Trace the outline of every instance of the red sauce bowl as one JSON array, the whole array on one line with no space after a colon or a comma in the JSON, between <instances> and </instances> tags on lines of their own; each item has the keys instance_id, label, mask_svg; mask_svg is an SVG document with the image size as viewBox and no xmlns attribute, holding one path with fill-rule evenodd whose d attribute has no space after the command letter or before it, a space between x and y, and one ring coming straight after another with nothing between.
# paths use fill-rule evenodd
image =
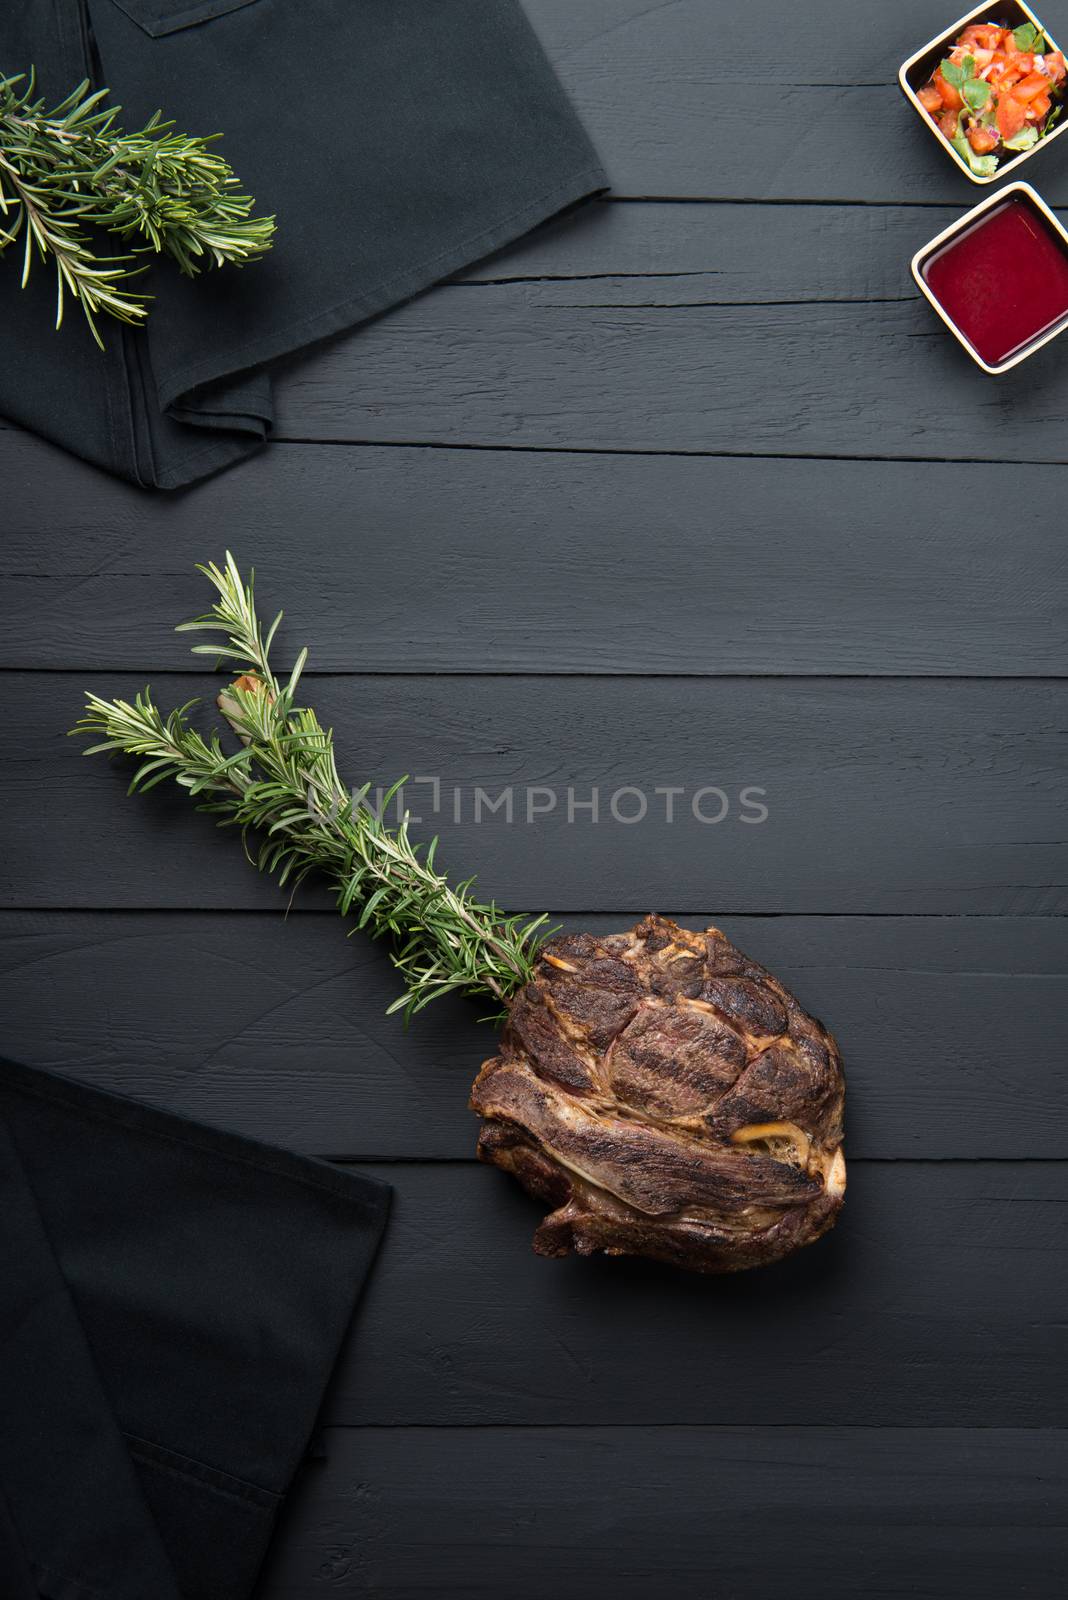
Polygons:
<instances>
[{"instance_id":1,"label":"red sauce bowl","mask_svg":"<svg viewBox=\"0 0 1068 1600\"><path fill-rule=\"evenodd\" d=\"M919 288L974 360L990 374L1004 373L1031 355L1068 327L1068 233L1030 185L1018 181L980 203L923 247L913 258L912 271Z\"/></svg>"}]
</instances>

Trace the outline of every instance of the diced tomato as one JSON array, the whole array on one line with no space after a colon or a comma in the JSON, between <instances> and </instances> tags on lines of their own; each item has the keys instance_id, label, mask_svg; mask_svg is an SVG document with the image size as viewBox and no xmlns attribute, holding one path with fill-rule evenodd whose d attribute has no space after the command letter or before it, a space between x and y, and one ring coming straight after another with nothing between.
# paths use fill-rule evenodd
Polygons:
<instances>
[{"instance_id":1,"label":"diced tomato","mask_svg":"<svg viewBox=\"0 0 1068 1600\"><path fill-rule=\"evenodd\" d=\"M962 108L963 102L958 90L944 78L941 72L937 72L934 77L933 82L941 98L943 106L952 110L958 110Z\"/></svg>"},{"instance_id":2,"label":"diced tomato","mask_svg":"<svg viewBox=\"0 0 1068 1600\"><path fill-rule=\"evenodd\" d=\"M1015 97L1026 104L1047 91L1050 82L1043 73L1033 72L1014 87L1013 92Z\"/></svg>"},{"instance_id":3,"label":"diced tomato","mask_svg":"<svg viewBox=\"0 0 1068 1600\"><path fill-rule=\"evenodd\" d=\"M982 124L973 124L968 131L967 137L972 149L979 155L990 154L999 145L999 137L995 130Z\"/></svg>"},{"instance_id":4,"label":"diced tomato","mask_svg":"<svg viewBox=\"0 0 1068 1600\"><path fill-rule=\"evenodd\" d=\"M950 60L967 74L986 83L994 98L997 132L990 124L988 97L986 105L987 122L979 122L974 104L965 105L961 91L937 70L919 93L920 102L949 141L957 137L965 121L971 149L982 156L997 150L1000 142L1014 139L1026 126L1041 126L1051 113L1054 99L1060 99L1068 85L1068 64L1062 51L1052 49L1042 54L1018 48L1013 30L994 23L978 23L965 28L948 52ZM969 84L968 94L977 99L978 90Z\"/></svg>"},{"instance_id":5,"label":"diced tomato","mask_svg":"<svg viewBox=\"0 0 1068 1600\"><path fill-rule=\"evenodd\" d=\"M958 44L970 48L977 48L996 51L1002 43L1003 31L998 25L978 24L966 28L959 37Z\"/></svg>"},{"instance_id":6,"label":"diced tomato","mask_svg":"<svg viewBox=\"0 0 1068 1600\"><path fill-rule=\"evenodd\" d=\"M998 130L1003 140L1011 139L1021 132L1026 123L1027 112L1024 104L1017 99L1014 94L1002 94L999 99L997 109L997 122Z\"/></svg>"}]
</instances>

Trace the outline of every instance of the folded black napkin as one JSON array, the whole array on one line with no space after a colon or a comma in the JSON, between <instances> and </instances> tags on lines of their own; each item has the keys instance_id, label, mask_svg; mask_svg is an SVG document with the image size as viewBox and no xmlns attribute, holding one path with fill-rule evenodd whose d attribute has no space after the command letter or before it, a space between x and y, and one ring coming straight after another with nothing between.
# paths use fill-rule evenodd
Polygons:
<instances>
[{"instance_id":1,"label":"folded black napkin","mask_svg":"<svg viewBox=\"0 0 1068 1600\"><path fill-rule=\"evenodd\" d=\"M278 215L274 249L255 265L182 279L173 263L161 262L143 282L157 296L147 328L133 331L103 318L106 354L97 350L70 304L62 332L53 333L55 290L53 265L37 263L28 290L19 290L20 260L0 260L0 412L133 482L169 489L191 482L249 453L270 434L273 417L269 361L370 318L513 240L556 212L606 186L604 173L516 0L29 0L0 8L0 76L36 66L42 92L55 104L86 76L110 88L128 126L140 125L158 107L187 134L224 133L221 149L262 213Z\"/></svg>"},{"instance_id":2,"label":"folded black napkin","mask_svg":"<svg viewBox=\"0 0 1068 1600\"><path fill-rule=\"evenodd\" d=\"M5 1600L244 1600L252 1590L280 1505L308 1445L326 1384L384 1226L390 1191L375 1182L35 1070L0 1062L0 1595Z\"/></svg>"}]
</instances>

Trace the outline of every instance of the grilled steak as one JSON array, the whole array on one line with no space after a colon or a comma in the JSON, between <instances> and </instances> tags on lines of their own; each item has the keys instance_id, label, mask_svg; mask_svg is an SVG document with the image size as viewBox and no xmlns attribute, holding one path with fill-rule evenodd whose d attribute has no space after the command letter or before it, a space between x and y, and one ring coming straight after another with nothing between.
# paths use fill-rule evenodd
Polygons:
<instances>
[{"instance_id":1,"label":"grilled steak","mask_svg":"<svg viewBox=\"0 0 1068 1600\"><path fill-rule=\"evenodd\" d=\"M525 1188L552 1208L534 1235L538 1254L639 1254L705 1273L731 1271L769 1263L814 1240L832 1226L843 1201L846 1168L841 1146L844 1082L836 1042L769 973L737 951L715 927L696 934L654 915L625 933L600 939L587 935L559 936L542 947L534 979L513 998L497 1056L484 1064L472 1090L471 1107L485 1119L478 1143L479 1158L512 1172Z\"/></svg>"}]
</instances>

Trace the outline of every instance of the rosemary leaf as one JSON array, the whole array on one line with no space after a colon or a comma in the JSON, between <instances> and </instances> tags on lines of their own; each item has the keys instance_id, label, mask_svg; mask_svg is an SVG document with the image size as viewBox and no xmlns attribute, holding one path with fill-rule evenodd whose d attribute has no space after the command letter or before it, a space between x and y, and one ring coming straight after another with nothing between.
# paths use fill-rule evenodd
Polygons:
<instances>
[{"instance_id":1,"label":"rosemary leaf","mask_svg":"<svg viewBox=\"0 0 1068 1600\"><path fill-rule=\"evenodd\" d=\"M86 81L49 113L36 93L33 75L0 79L0 252L23 240L23 287L35 258L54 260L57 283L56 327L62 324L66 294L80 304L96 343L103 345L95 318L103 312L124 323L140 325L147 315L147 296L129 287L142 268L134 263L136 253L170 254L184 274L195 275L206 263L246 265L270 248L275 227L274 218L252 216L253 200L245 194L227 162L210 148L218 136L197 138L179 134L156 113L141 132L129 133L116 126L119 106L104 107L107 89L90 92ZM132 246L135 255L99 258L86 227L101 227Z\"/></svg>"}]
</instances>

